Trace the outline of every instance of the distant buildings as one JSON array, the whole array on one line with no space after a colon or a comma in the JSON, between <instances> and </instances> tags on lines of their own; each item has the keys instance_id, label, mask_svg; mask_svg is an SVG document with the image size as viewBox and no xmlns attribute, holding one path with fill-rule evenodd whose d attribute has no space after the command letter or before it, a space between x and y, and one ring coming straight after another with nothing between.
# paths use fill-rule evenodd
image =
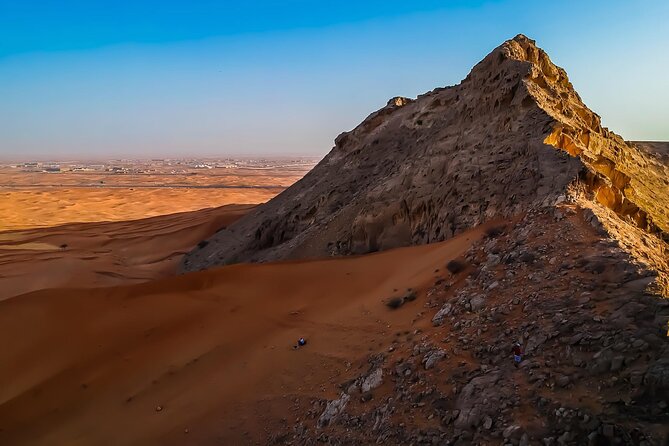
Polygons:
<instances>
[{"instance_id":1,"label":"distant buildings","mask_svg":"<svg viewBox=\"0 0 669 446\"><path fill-rule=\"evenodd\" d=\"M61 167L57 164L48 163L32 162L23 162L12 167L23 169L24 172L37 172L56 173L61 172Z\"/></svg>"},{"instance_id":2,"label":"distant buildings","mask_svg":"<svg viewBox=\"0 0 669 446\"><path fill-rule=\"evenodd\" d=\"M33 173L64 174L71 173L84 178L87 174L102 175L180 175L187 176L198 175L205 176L210 175L214 176L219 175L215 169L232 169L258 170L276 169L298 170L312 166L316 161L308 159L280 157L276 159L269 158L224 157L220 158L203 158L167 159L123 160L119 159L89 162L83 161L33 161L0 165L0 169L9 167L25 172ZM201 172L204 170L212 170L212 172Z\"/></svg>"},{"instance_id":3,"label":"distant buildings","mask_svg":"<svg viewBox=\"0 0 669 446\"><path fill-rule=\"evenodd\" d=\"M130 173L135 169L133 169L126 167L112 166L114 167L109 167L104 170L106 171L115 174L125 174Z\"/></svg>"}]
</instances>

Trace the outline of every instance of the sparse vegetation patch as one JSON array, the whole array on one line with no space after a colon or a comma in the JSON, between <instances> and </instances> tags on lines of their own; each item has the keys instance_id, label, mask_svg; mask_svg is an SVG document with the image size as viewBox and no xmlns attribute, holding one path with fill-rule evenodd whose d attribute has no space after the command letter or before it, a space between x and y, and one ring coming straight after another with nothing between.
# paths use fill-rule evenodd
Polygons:
<instances>
[{"instance_id":1,"label":"sparse vegetation patch","mask_svg":"<svg viewBox=\"0 0 669 446\"><path fill-rule=\"evenodd\" d=\"M465 263L461 261L457 260L451 260L446 266L448 271L452 274L456 274L460 272L465 269Z\"/></svg>"},{"instance_id":2,"label":"sparse vegetation patch","mask_svg":"<svg viewBox=\"0 0 669 446\"><path fill-rule=\"evenodd\" d=\"M386 302L386 306L387 306L392 309L396 309L400 307L404 304L404 298L400 297L392 297Z\"/></svg>"}]
</instances>

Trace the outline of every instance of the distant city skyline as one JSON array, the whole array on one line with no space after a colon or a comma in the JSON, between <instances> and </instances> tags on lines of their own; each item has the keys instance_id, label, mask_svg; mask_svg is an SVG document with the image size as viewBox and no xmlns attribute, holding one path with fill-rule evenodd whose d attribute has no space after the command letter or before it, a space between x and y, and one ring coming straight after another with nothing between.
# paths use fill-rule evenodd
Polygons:
<instances>
[{"instance_id":1,"label":"distant city skyline","mask_svg":"<svg viewBox=\"0 0 669 446\"><path fill-rule=\"evenodd\" d=\"M335 136L352 128L393 96L416 96L435 88L459 83L476 63L497 46L520 32L534 39L567 74L586 104L602 117L602 124L629 140L669 140L669 90L665 76L669 69L669 29L664 23L669 14L669 2L571 1L531 4L518 1L438 1L404 2L396 0L343 1L330 5L301 0L240 2L202 0L197 2L140 0L134 1L0 1L0 160L38 160L260 156L323 156L332 148Z\"/></svg>"}]
</instances>

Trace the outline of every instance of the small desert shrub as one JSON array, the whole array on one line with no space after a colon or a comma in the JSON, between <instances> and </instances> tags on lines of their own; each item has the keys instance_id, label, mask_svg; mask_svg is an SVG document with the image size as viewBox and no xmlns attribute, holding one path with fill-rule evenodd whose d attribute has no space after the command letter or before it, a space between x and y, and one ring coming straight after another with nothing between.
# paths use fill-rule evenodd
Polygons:
<instances>
[{"instance_id":1,"label":"small desert shrub","mask_svg":"<svg viewBox=\"0 0 669 446\"><path fill-rule=\"evenodd\" d=\"M390 298L386 303L386 307L387 306L392 309L396 309L400 307L404 304L404 298L400 297L392 297L394 298Z\"/></svg>"},{"instance_id":2,"label":"small desert shrub","mask_svg":"<svg viewBox=\"0 0 669 446\"><path fill-rule=\"evenodd\" d=\"M417 298L417 294L416 292L412 290L408 290L407 294L404 296L404 300L407 301L413 301Z\"/></svg>"},{"instance_id":3,"label":"small desert shrub","mask_svg":"<svg viewBox=\"0 0 669 446\"><path fill-rule=\"evenodd\" d=\"M451 260L446 266L449 272L453 274L456 274L460 272L465 269L465 265L464 262L457 260Z\"/></svg>"},{"instance_id":4,"label":"small desert shrub","mask_svg":"<svg viewBox=\"0 0 669 446\"><path fill-rule=\"evenodd\" d=\"M290 432L279 432L271 435L269 439L269 443L268 444L276 445L281 444L287 444L290 437Z\"/></svg>"},{"instance_id":5,"label":"small desert shrub","mask_svg":"<svg viewBox=\"0 0 669 446\"><path fill-rule=\"evenodd\" d=\"M415 290L408 289L405 295L401 297L392 297L386 301L386 306L393 309L397 309L407 302L413 301L417 298L417 294Z\"/></svg>"},{"instance_id":6,"label":"small desert shrub","mask_svg":"<svg viewBox=\"0 0 669 446\"><path fill-rule=\"evenodd\" d=\"M498 225L500 226L496 226L486 229L485 233L488 238L495 238L504 233L506 226L504 225Z\"/></svg>"},{"instance_id":7,"label":"small desert shrub","mask_svg":"<svg viewBox=\"0 0 669 446\"><path fill-rule=\"evenodd\" d=\"M420 126L421 125L423 124L423 121L420 119L416 121L416 124Z\"/></svg>"},{"instance_id":8,"label":"small desert shrub","mask_svg":"<svg viewBox=\"0 0 669 446\"><path fill-rule=\"evenodd\" d=\"M532 263L536 260L536 256L534 254L527 252L523 252L519 257L519 261L526 263Z\"/></svg>"},{"instance_id":9,"label":"small desert shrub","mask_svg":"<svg viewBox=\"0 0 669 446\"><path fill-rule=\"evenodd\" d=\"M60 249L64 250L69 246L66 244L61 244L60 247Z\"/></svg>"},{"instance_id":10,"label":"small desert shrub","mask_svg":"<svg viewBox=\"0 0 669 446\"><path fill-rule=\"evenodd\" d=\"M206 240L202 240L204 241L200 241L197 245L199 249L201 249L207 246L210 243Z\"/></svg>"}]
</instances>

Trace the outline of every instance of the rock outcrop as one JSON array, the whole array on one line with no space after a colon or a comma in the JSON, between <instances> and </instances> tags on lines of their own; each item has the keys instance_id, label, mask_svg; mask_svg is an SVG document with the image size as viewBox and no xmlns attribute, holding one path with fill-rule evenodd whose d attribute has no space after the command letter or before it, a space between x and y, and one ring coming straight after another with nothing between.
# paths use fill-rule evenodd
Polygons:
<instances>
[{"instance_id":1,"label":"rock outcrop","mask_svg":"<svg viewBox=\"0 0 669 446\"><path fill-rule=\"evenodd\" d=\"M205 247L195 249L183 259L182 271L191 271L229 263L365 253L401 246L441 241L488 220L518 214L542 204L552 204L580 174L595 191L600 202L651 231L669 232L669 175L666 158L652 156L601 126L599 117L584 105L566 76L533 41L521 34L499 46L480 62L459 85L436 89L415 99L394 98L351 131L337 136L334 148L309 174L278 196L211 238Z\"/></svg>"}]
</instances>

